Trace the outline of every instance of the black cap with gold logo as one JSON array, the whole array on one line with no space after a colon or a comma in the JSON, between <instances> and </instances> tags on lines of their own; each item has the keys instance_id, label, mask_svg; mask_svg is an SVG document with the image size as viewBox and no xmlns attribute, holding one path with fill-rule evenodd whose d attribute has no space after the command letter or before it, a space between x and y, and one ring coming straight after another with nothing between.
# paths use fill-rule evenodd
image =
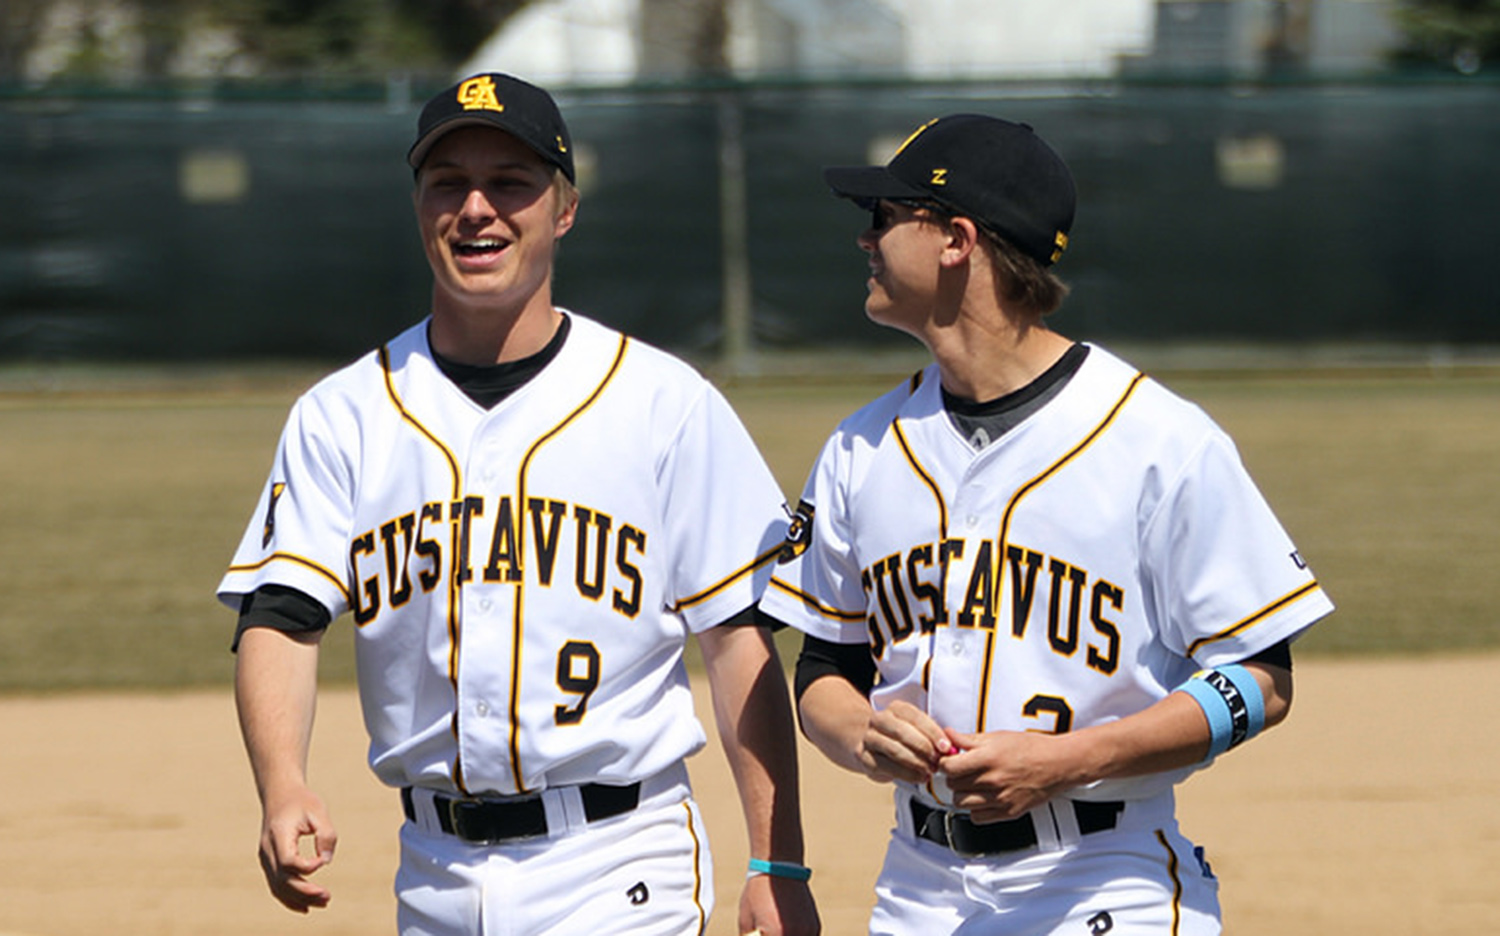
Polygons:
<instances>
[{"instance_id":1,"label":"black cap with gold logo","mask_svg":"<svg viewBox=\"0 0 1500 936\"><path fill-rule=\"evenodd\" d=\"M1058 261L1066 248L1076 206L1076 192L1072 175L1062 159L1026 125L978 114L956 114L932 120L915 131L885 166L825 168L824 177L836 194L863 203L884 199L899 201L931 201L957 215L971 218L1046 266Z\"/></svg>"},{"instance_id":2,"label":"black cap with gold logo","mask_svg":"<svg viewBox=\"0 0 1500 936\"><path fill-rule=\"evenodd\" d=\"M571 141L567 128L554 100L545 90L511 76L498 73L485 73L472 76L441 92L428 101L419 116L417 137L406 159L417 170L433 145L447 132L466 126L491 126L509 133L563 172L570 182L576 182Z\"/></svg>"}]
</instances>

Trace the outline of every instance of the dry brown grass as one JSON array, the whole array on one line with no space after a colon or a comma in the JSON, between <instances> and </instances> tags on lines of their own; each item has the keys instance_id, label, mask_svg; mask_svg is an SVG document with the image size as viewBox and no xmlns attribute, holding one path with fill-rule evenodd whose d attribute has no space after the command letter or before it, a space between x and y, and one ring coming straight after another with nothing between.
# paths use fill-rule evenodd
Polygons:
<instances>
[{"instance_id":1,"label":"dry brown grass","mask_svg":"<svg viewBox=\"0 0 1500 936\"><path fill-rule=\"evenodd\" d=\"M317 373L295 370L135 377L43 386L0 382L0 560L7 582L0 613L0 691L177 686L222 682L230 671L227 641L233 615L214 604L211 593L255 503L288 405ZM1316 377L1170 378L1165 382L1202 404L1235 436L1253 473L1341 609L1306 640L1306 651L1417 652L1500 645L1494 574L1500 497L1493 480L1500 460L1500 376L1425 377L1341 375ZM739 381L727 389L789 496L795 497L824 438L841 417L900 378L886 377L839 380ZM336 628L327 657L327 678L350 678L346 629Z\"/></svg>"}]
</instances>

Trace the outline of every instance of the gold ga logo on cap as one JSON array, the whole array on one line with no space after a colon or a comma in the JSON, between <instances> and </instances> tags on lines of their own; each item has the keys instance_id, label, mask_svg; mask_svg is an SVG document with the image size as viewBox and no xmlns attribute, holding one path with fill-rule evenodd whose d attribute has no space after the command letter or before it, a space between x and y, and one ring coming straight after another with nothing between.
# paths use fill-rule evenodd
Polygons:
<instances>
[{"instance_id":1,"label":"gold ga logo on cap","mask_svg":"<svg viewBox=\"0 0 1500 936\"><path fill-rule=\"evenodd\" d=\"M457 92L457 102L461 104L465 110L489 110L501 112L505 109L496 97L494 81L489 76L480 76L461 83Z\"/></svg>"}]
</instances>

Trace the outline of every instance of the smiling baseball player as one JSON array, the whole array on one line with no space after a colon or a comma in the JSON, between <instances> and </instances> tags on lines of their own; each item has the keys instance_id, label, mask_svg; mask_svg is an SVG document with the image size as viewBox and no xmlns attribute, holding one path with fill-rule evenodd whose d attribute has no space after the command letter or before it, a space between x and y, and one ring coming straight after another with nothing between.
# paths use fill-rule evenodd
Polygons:
<instances>
[{"instance_id":1,"label":"smiling baseball player","mask_svg":"<svg viewBox=\"0 0 1500 936\"><path fill-rule=\"evenodd\" d=\"M1207 934L1220 932L1216 880L1174 819L1173 785L1284 717L1291 701L1291 640L1333 608L1244 470L1230 439L1202 412L1099 346L1069 341L1044 323L1067 291L1049 268L1067 249L1076 202L1072 177L1062 160L1026 126L978 115L951 115L920 127L886 166L829 169L830 187L873 213L858 245L869 254L868 317L920 339L934 355L932 365L842 422L814 467L762 609L806 632L796 680L803 730L836 764L895 785L896 826L879 879L871 933L916 936L939 934Z\"/></svg>"},{"instance_id":2,"label":"smiling baseball player","mask_svg":"<svg viewBox=\"0 0 1500 936\"><path fill-rule=\"evenodd\" d=\"M705 745L682 660L689 635L700 642L726 752L743 801L752 861L737 920L770 936L817 933L818 923L803 865L791 701L766 629L743 623L766 581L786 525L781 493L750 438L723 398L685 363L552 303L552 255L577 216L572 140L548 93L506 75L479 74L441 93L424 107L410 154L417 221L434 280L431 316L308 391L292 409L261 499L218 594L240 613L236 689L243 733L262 803L261 861L273 895L293 911L324 907L331 897L312 875L332 858L337 833L305 774L315 698L318 639L346 611L352 625L371 768L397 791L405 816L396 889L401 934L701 934L713 905L712 862L683 761ZM311 837L315 854L299 855L299 841Z\"/></svg>"}]
</instances>

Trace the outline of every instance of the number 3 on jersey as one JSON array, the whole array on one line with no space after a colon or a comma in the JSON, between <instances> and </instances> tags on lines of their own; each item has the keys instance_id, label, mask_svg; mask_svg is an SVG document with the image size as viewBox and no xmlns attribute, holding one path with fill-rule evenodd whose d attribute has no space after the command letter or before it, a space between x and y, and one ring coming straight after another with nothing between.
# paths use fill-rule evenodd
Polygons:
<instances>
[{"instance_id":1,"label":"number 3 on jersey","mask_svg":"<svg viewBox=\"0 0 1500 936\"><path fill-rule=\"evenodd\" d=\"M572 706L560 704L554 707L554 718L558 726L579 724L584 717L589 699L599 685L601 664L599 651L592 643L584 641L568 641L559 651L556 673L557 685L563 692L579 696Z\"/></svg>"}]
</instances>

